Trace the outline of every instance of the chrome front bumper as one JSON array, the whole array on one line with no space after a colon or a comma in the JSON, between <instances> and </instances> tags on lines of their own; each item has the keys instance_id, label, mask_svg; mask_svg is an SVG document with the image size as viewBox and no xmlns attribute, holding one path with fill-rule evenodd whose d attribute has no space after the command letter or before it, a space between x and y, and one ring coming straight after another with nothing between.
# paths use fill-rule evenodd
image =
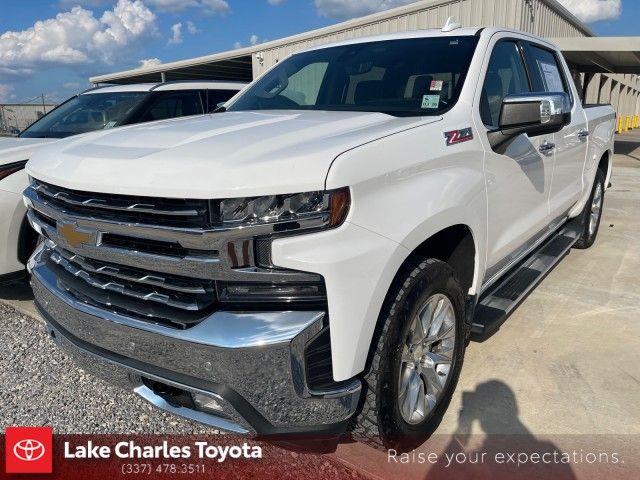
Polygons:
<instances>
[{"instance_id":1,"label":"chrome front bumper","mask_svg":"<svg viewBox=\"0 0 640 480\"><path fill-rule=\"evenodd\" d=\"M74 357L81 367L119 386L130 389L162 409L222 429L238 433L264 435L295 433L339 433L356 410L362 385L357 379L342 383L330 391L313 391L307 386L304 348L323 328L325 312L299 311L265 312L216 312L192 328L180 330L115 314L79 301L60 288L54 274L40 258L41 252L37 252L30 262L35 300L47 323L47 328L57 343ZM173 404L149 387L151 381L179 389L189 394L200 394L212 400L219 408L215 413Z\"/></svg>"}]
</instances>

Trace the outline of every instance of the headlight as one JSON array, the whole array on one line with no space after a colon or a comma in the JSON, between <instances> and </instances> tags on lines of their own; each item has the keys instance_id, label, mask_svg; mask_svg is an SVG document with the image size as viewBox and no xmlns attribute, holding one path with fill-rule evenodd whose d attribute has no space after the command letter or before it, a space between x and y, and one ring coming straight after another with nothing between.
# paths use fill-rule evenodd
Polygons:
<instances>
[{"instance_id":1,"label":"headlight","mask_svg":"<svg viewBox=\"0 0 640 480\"><path fill-rule=\"evenodd\" d=\"M317 191L293 194L227 199L220 202L220 218L222 225L228 227L267 224L298 224L296 228L307 228L320 226L333 227L340 225L346 217L349 209L350 197L348 188L344 188L327 192Z\"/></svg>"},{"instance_id":2,"label":"headlight","mask_svg":"<svg viewBox=\"0 0 640 480\"><path fill-rule=\"evenodd\" d=\"M1 180L25 168L25 166L28 160L24 160L0 166L0 180Z\"/></svg>"}]
</instances>

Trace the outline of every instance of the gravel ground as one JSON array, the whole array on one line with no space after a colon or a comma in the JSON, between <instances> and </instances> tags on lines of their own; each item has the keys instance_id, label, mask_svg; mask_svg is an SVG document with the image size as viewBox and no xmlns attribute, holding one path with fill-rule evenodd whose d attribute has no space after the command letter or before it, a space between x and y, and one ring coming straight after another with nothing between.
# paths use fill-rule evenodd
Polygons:
<instances>
[{"instance_id":1,"label":"gravel ground","mask_svg":"<svg viewBox=\"0 0 640 480\"><path fill-rule=\"evenodd\" d=\"M119 389L85 373L54 345L47 335L41 322L21 314L7 305L0 303L0 396L0 423L4 425L52 425L56 433L78 433L151 434L155 433L182 434L212 433L206 427L159 411L132 393Z\"/></svg>"}]
</instances>

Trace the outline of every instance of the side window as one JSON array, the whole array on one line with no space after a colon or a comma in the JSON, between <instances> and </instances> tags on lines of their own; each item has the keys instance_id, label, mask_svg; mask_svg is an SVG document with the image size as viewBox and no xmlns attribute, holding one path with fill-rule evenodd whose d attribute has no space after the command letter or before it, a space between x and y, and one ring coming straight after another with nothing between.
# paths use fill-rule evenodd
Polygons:
<instances>
[{"instance_id":1,"label":"side window","mask_svg":"<svg viewBox=\"0 0 640 480\"><path fill-rule=\"evenodd\" d=\"M187 90L188 91L165 92L158 92L139 118L137 122L146 122L178 117L201 114L203 113L203 109L200 97L198 91L194 90L193 91Z\"/></svg>"},{"instance_id":2,"label":"side window","mask_svg":"<svg viewBox=\"0 0 640 480\"><path fill-rule=\"evenodd\" d=\"M481 96L480 111L483 123L490 127L498 127L501 107L504 97L508 95L527 93L531 91L525 67L520 52L516 43L512 41L503 41L496 44L492 53L489 64Z\"/></svg>"},{"instance_id":3,"label":"side window","mask_svg":"<svg viewBox=\"0 0 640 480\"><path fill-rule=\"evenodd\" d=\"M566 83L561 73L560 66L555 55L550 51L530 44L527 54L529 61L533 84L536 92L564 92L569 93Z\"/></svg>"}]
</instances>

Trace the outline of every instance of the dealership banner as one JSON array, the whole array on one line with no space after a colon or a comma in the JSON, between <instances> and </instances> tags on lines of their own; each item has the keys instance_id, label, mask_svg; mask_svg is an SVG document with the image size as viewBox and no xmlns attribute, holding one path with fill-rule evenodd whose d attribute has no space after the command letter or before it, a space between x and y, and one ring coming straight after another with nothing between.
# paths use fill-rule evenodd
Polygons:
<instances>
[{"instance_id":1,"label":"dealership banner","mask_svg":"<svg viewBox=\"0 0 640 480\"><path fill-rule=\"evenodd\" d=\"M228 435L57 435L48 427L6 427L0 446L0 451L4 464L0 478L33 479L104 479L139 478L162 479L184 478L311 479L452 479L532 480L541 478L564 479L611 479L630 480L640 478L638 463L639 436L588 435L535 437L531 435L436 435L414 452L402 453L392 449L381 451L350 441L330 439L288 438L287 443L269 442Z\"/></svg>"}]
</instances>

